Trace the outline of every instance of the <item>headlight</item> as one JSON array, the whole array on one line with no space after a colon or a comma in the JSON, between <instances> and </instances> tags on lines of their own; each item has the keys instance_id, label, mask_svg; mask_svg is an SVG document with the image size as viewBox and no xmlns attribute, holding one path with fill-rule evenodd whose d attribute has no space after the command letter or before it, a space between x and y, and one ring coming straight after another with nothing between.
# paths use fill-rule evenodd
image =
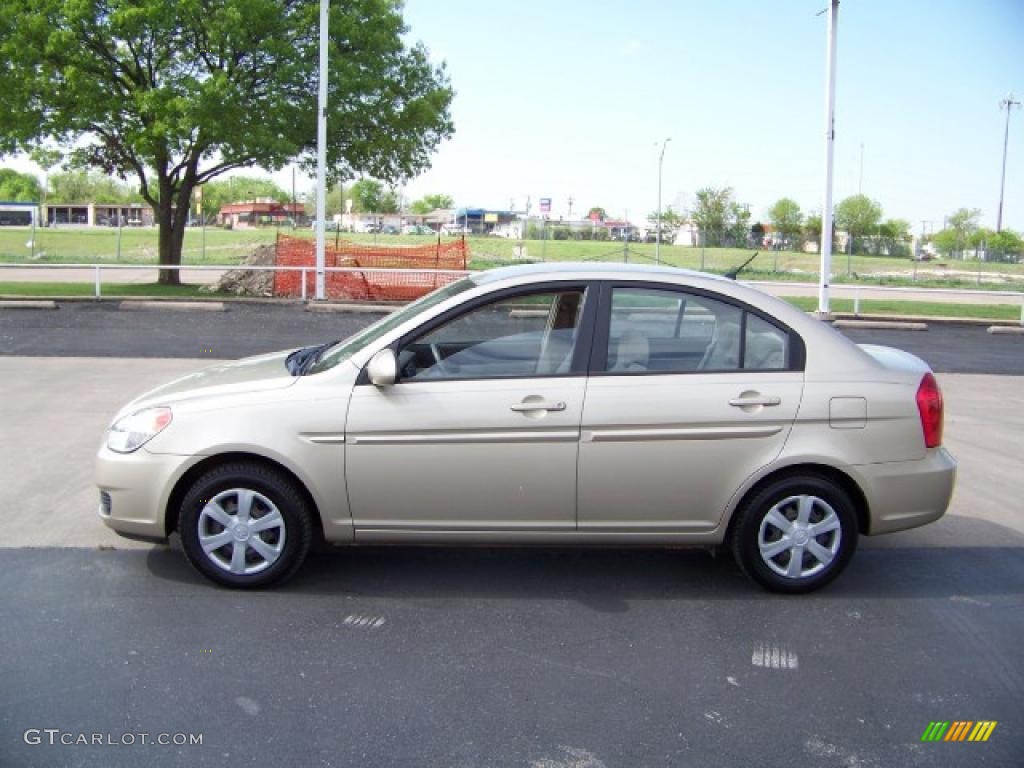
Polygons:
<instances>
[{"instance_id":1,"label":"headlight","mask_svg":"<svg viewBox=\"0 0 1024 768\"><path fill-rule=\"evenodd\" d=\"M172 419L171 409L166 407L155 407L139 411L120 419L110 427L107 437L107 446L110 450L121 453L129 453L135 451L155 436L170 424Z\"/></svg>"}]
</instances>

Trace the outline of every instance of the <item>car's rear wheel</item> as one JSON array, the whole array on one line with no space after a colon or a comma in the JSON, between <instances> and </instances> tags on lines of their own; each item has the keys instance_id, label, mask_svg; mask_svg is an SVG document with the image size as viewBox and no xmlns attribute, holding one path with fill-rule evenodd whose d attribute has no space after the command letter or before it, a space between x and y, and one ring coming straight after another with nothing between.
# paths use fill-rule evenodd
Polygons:
<instances>
[{"instance_id":1,"label":"car's rear wheel","mask_svg":"<svg viewBox=\"0 0 1024 768\"><path fill-rule=\"evenodd\" d=\"M189 561L201 574L222 585L238 588L265 587L286 580L300 567L309 550L312 538L312 516L305 499L291 480L273 469L258 464L234 463L218 467L203 475L190 488L183 501L178 526L184 551Z\"/></svg>"},{"instance_id":2,"label":"car's rear wheel","mask_svg":"<svg viewBox=\"0 0 1024 768\"><path fill-rule=\"evenodd\" d=\"M793 593L810 592L832 582L845 567L855 551L858 533L855 508L848 494L834 482L822 476L808 474L786 477L770 483L753 495L738 512L731 533L731 549L740 568L751 578L770 591Z\"/></svg>"}]
</instances>

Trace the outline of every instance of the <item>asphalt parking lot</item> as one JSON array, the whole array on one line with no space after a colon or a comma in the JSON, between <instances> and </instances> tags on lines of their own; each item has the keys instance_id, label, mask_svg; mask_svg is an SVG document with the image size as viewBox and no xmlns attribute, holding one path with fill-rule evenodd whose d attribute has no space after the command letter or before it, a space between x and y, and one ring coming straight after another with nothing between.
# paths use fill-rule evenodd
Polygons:
<instances>
[{"instance_id":1,"label":"asphalt parking lot","mask_svg":"<svg viewBox=\"0 0 1024 768\"><path fill-rule=\"evenodd\" d=\"M957 493L950 514L932 526L863 542L851 567L831 588L808 597L786 598L762 593L742 577L729 559L695 551L364 548L314 556L297 578L276 592L240 594L217 589L193 574L176 548L134 544L115 537L95 519L90 461L104 426L119 405L143 389L203 365L206 357L233 357L343 336L372 319L364 315L317 315L292 307L234 307L226 313L119 312L110 305L80 304L53 311L0 311L0 416L7 448L0 469L0 494L7 523L0 542L0 766L226 764L569 767L786 765L859 767L957 765L1020 766L1024 752L1024 533L1020 449L1024 340L988 336L983 329L933 326L927 333L857 331L856 340L906 347L933 362L947 397L947 445L961 462ZM203 733L202 746L71 746L25 743L25 730L49 728L72 734ZM998 725L987 743L921 743L921 734L932 720L996 720Z\"/></svg>"}]
</instances>

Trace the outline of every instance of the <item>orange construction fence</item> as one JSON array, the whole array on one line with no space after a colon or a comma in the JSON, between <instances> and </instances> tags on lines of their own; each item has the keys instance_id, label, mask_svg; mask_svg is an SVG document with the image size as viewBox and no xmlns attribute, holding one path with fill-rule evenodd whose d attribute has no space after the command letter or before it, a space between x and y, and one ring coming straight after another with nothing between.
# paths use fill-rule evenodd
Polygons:
<instances>
[{"instance_id":1,"label":"orange construction fence","mask_svg":"<svg viewBox=\"0 0 1024 768\"><path fill-rule=\"evenodd\" d=\"M468 247L461 239L418 246L381 246L343 241L326 244L325 267L366 268L367 271L337 273L328 271L325 281L327 298L386 301L410 301L457 279L458 275L442 274L436 270L466 270L469 259ZM276 246L276 266L307 267L305 295L312 298L315 290L315 242L310 239L278 235ZM274 278L274 296L299 297L303 295L302 285L303 273L299 271L277 271ZM411 269L417 272L391 272L398 269Z\"/></svg>"}]
</instances>

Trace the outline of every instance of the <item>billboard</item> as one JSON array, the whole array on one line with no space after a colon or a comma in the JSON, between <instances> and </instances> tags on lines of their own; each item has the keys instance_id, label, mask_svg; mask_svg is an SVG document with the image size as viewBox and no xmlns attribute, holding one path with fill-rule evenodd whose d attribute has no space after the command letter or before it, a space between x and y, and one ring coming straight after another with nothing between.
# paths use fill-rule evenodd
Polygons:
<instances>
[{"instance_id":1,"label":"billboard","mask_svg":"<svg viewBox=\"0 0 1024 768\"><path fill-rule=\"evenodd\" d=\"M550 213L551 209L551 198L540 198L539 204L541 213Z\"/></svg>"}]
</instances>

